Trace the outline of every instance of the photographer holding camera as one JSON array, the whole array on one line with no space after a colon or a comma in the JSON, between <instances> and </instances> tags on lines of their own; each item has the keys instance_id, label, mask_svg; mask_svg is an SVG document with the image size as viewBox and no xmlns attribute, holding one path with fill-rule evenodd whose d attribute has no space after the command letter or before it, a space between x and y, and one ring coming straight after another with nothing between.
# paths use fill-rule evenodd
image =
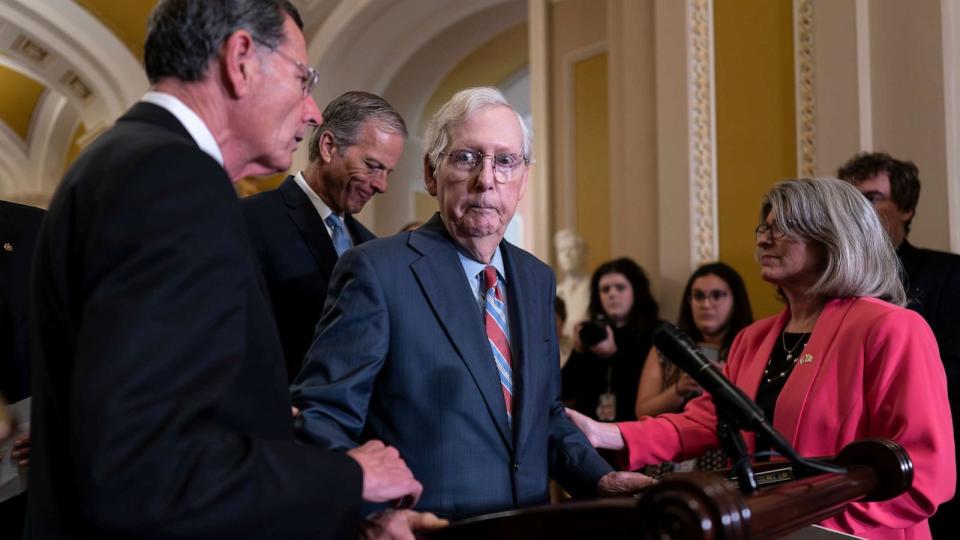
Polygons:
<instances>
[{"instance_id":1,"label":"photographer holding camera","mask_svg":"<svg viewBox=\"0 0 960 540\"><path fill-rule=\"evenodd\" d=\"M635 419L634 408L638 384L644 361L652 345L652 332L658 322L658 306L650 292L649 282L643 270L632 259L621 258L602 264L591 277L589 314L591 318L576 325L573 334L573 351L562 371L561 399L570 407L594 419L604 421L621 421Z\"/></svg>"}]
</instances>

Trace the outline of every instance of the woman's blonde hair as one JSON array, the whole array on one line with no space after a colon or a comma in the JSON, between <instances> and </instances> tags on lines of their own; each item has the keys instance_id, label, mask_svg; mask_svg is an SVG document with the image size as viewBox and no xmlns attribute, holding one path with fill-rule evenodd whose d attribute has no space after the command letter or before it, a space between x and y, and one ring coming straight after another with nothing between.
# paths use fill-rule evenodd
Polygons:
<instances>
[{"instance_id":1,"label":"woman's blonde hair","mask_svg":"<svg viewBox=\"0 0 960 540\"><path fill-rule=\"evenodd\" d=\"M906 295L900 279L900 263L894 248L873 207L857 189L848 183L834 178L805 178L779 182L763 197L760 215L761 224L771 212L779 229L786 234L796 234L818 242L826 249L826 264L822 274L808 293L834 298L861 296L878 298L903 307L906 303Z\"/></svg>"}]
</instances>

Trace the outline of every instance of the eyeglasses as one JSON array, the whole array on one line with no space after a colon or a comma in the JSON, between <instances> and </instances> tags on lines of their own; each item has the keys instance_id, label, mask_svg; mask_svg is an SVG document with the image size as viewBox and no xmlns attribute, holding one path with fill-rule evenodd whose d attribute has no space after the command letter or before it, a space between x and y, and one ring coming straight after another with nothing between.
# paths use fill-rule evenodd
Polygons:
<instances>
[{"instance_id":1,"label":"eyeglasses","mask_svg":"<svg viewBox=\"0 0 960 540\"><path fill-rule=\"evenodd\" d=\"M755 230L756 239L758 240L765 236L769 233L771 240L777 240L783 238L786 234L775 221L769 224L765 223L759 224Z\"/></svg>"},{"instance_id":2,"label":"eyeglasses","mask_svg":"<svg viewBox=\"0 0 960 540\"><path fill-rule=\"evenodd\" d=\"M461 149L448 152L442 152L438 154L446 156L459 177L458 180L466 180L473 173L481 168L486 158L492 158L491 162L494 172L494 178L497 183L504 184L511 182L513 178L513 172L522 165L529 165L529 160L521 155L512 153L486 154L472 150Z\"/></svg>"},{"instance_id":3,"label":"eyeglasses","mask_svg":"<svg viewBox=\"0 0 960 540\"><path fill-rule=\"evenodd\" d=\"M300 76L303 96L305 97L309 96L320 81L320 74L315 68L308 66L258 38L254 37L255 41L268 48L272 52L277 54L288 61L294 64L300 72Z\"/></svg>"},{"instance_id":4,"label":"eyeglasses","mask_svg":"<svg viewBox=\"0 0 960 540\"><path fill-rule=\"evenodd\" d=\"M691 300L698 302L703 302L709 299L714 302L718 302L727 298L729 294L727 291L721 290L712 290L708 291L694 290L691 293Z\"/></svg>"}]
</instances>

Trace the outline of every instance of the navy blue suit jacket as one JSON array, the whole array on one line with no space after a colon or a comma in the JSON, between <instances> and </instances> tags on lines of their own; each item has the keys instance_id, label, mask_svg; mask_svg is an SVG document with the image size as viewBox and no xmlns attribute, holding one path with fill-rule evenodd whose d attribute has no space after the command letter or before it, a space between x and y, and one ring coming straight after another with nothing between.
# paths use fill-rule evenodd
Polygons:
<instances>
[{"instance_id":1,"label":"navy blue suit jacket","mask_svg":"<svg viewBox=\"0 0 960 540\"><path fill-rule=\"evenodd\" d=\"M154 104L138 103L77 158L58 188L40 232L33 271L33 299L29 320L34 346L32 430L29 501L32 533L35 538L207 538L316 538L355 537L361 503L362 471L351 458L295 442L279 339L231 182L221 165L201 150L174 116Z\"/></svg>"},{"instance_id":2,"label":"navy blue suit jacket","mask_svg":"<svg viewBox=\"0 0 960 540\"><path fill-rule=\"evenodd\" d=\"M329 280L338 257L324 223L316 209L291 175L277 189L255 195L241 200L241 208L250 233L250 238L263 272L283 347L289 380L293 380L302 367L304 356L311 343L316 325L322 312ZM356 245L376 237L370 231L348 214L344 222Z\"/></svg>"},{"instance_id":3,"label":"navy blue suit jacket","mask_svg":"<svg viewBox=\"0 0 960 540\"><path fill-rule=\"evenodd\" d=\"M611 469L566 415L559 399L559 355L553 311L556 285L552 271L530 254L506 242L500 244L505 265L514 377L514 426L509 427L497 371L484 329L482 315L465 276L454 243L437 215L420 229L363 244L345 253L335 268L324 313L302 371L292 387L294 403L303 410L298 436L310 442L342 450L374 437L396 447L425 489L419 507L455 518L548 502L548 476L552 476L576 495L594 495L598 480Z\"/></svg>"}]
</instances>

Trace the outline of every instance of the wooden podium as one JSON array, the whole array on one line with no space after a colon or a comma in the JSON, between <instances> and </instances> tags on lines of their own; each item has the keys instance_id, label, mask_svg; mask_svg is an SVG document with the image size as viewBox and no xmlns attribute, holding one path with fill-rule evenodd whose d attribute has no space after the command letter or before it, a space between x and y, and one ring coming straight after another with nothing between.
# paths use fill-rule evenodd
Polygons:
<instances>
[{"instance_id":1,"label":"wooden podium","mask_svg":"<svg viewBox=\"0 0 960 540\"><path fill-rule=\"evenodd\" d=\"M746 496L721 472L676 474L668 477L639 496L543 506L470 518L424 536L435 540L458 539L689 539L720 540L781 538L839 513L851 502L887 500L904 492L913 482L913 465L905 450L892 440L870 439L849 444L833 459L823 460L848 468L845 474L819 474L809 469L780 462L754 465L760 491ZM832 535L830 531L821 530L820 535Z\"/></svg>"}]
</instances>

